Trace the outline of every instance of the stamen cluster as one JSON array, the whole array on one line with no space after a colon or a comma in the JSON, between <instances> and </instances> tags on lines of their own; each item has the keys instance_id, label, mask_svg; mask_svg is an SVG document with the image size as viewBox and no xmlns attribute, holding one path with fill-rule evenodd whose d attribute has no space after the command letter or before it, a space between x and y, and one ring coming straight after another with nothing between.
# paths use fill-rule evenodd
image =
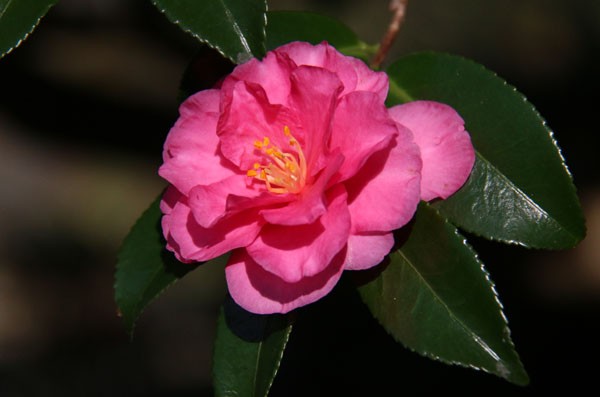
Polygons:
<instances>
[{"instance_id":1,"label":"stamen cluster","mask_svg":"<svg viewBox=\"0 0 600 397\"><path fill-rule=\"evenodd\" d=\"M254 163L253 168L247 171L247 176L264 182L270 192L282 194L287 193L298 193L302 191L306 181L306 161L300 144L292 134L288 126L284 126L283 134L289 139L288 143L290 147L296 154L285 152L275 145L272 145L269 138L265 136L262 141L258 140L254 141L254 147L262 153L267 159L267 164L262 164L258 162Z\"/></svg>"}]
</instances>

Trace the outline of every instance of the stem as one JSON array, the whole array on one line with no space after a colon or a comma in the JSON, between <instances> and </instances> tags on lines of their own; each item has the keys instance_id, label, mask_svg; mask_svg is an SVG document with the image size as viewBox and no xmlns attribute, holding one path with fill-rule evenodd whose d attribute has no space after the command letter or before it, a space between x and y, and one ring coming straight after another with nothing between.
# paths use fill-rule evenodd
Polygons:
<instances>
[{"instance_id":1,"label":"stem","mask_svg":"<svg viewBox=\"0 0 600 397\"><path fill-rule=\"evenodd\" d=\"M393 13L393 15L387 30L381 41L378 52L371 63L371 67L374 69L379 69L379 68L386 57L397 35L404 20L408 0L390 0L389 10Z\"/></svg>"}]
</instances>

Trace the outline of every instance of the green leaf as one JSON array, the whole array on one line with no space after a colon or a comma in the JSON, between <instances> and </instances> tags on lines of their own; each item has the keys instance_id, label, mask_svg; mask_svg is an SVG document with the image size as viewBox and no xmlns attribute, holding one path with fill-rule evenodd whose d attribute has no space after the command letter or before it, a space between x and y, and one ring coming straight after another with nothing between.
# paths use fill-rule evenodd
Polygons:
<instances>
[{"instance_id":1,"label":"green leaf","mask_svg":"<svg viewBox=\"0 0 600 397\"><path fill-rule=\"evenodd\" d=\"M0 0L0 58L7 54L21 43L33 30L36 27L40 20L57 0Z\"/></svg>"},{"instance_id":2,"label":"green leaf","mask_svg":"<svg viewBox=\"0 0 600 397\"><path fill-rule=\"evenodd\" d=\"M161 11L174 23L178 24L182 29L220 52L235 63L241 63L253 57L260 57L264 55L265 49L266 0L152 0L155 6Z\"/></svg>"},{"instance_id":3,"label":"green leaf","mask_svg":"<svg viewBox=\"0 0 600 397\"><path fill-rule=\"evenodd\" d=\"M443 362L477 368L497 375L519 385L528 384L528 377L514 348L500 302L488 274L474 252L454 227L446 221L429 204L421 203L407 239L401 248L391 254L389 262L382 272L359 288L361 296L374 316L395 339L418 353Z\"/></svg>"},{"instance_id":4,"label":"green leaf","mask_svg":"<svg viewBox=\"0 0 600 397\"><path fill-rule=\"evenodd\" d=\"M475 169L464 187L448 199L434 204L441 214L463 229L490 239L536 248L557 249L571 247L581 241L585 234L585 226L581 209L571 177L551 132L535 109L522 95L493 73L473 62L456 56L432 53L426 53L408 56L391 65L388 71L391 82L388 104L392 105L418 99L434 100L446 103L455 108L463 118L477 152Z\"/></svg>"},{"instance_id":5,"label":"green leaf","mask_svg":"<svg viewBox=\"0 0 600 397\"><path fill-rule=\"evenodd\" d=\"M259 315L247 312L236 304L231 298L227 297L219 315L213 362L213 380L216 396L243 396L262 397L267 396L280 364L292 327L290 315Z\"/></svg>"},{"instance_id":6,"label":"green leaf","mask_svg":"<svg viewBox=\"0 0 600 397\"><path fill-rule=\"evenodd\" d=\"M359 40L355 33L343 24L337 20L326 16L306 12L284 11L275 11L273 12L268 12L268 20L266 32L266 44L267 50L271 50L284 44L294 41L305 41L314 44L318 44L325 41L337 48L339 51L347 55L358 57L365 59L369 58L376 50L376 46L371 46Z\"/></svg>"},{"instance_id":7,"label":"green leaf","mask_svg":"<svg viewBox=\"0 0 600 397\"><path fill-rule=\"evenodd\" d=\"M169 286L197 266L190 264L184 264L176 260L172 253L166 251L160 225L161 213L159 205L160 197L142 214L123 242L118 258L115 287L115 298L121 315L128 332L132 333L137 319L146 306L158 296ZM224 257L212 261L222 261Z\"/></svg>"}]
</instances>

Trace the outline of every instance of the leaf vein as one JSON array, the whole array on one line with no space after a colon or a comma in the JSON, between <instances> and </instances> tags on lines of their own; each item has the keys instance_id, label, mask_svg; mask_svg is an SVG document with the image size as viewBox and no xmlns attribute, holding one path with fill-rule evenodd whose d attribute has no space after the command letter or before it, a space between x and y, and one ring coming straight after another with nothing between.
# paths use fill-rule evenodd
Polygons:
<instances>
[{"instance_id":1,"label":"leaf vein","mask_svg":"<svg viewBox=\"0 0 600 397\"><path fill-rule=\"evenodd\" d=\"M8 0L5 7L0 11L0 20L3 17L6 11L9 7L12 4L13 0Z\"/></svg>"},{"instance_id":2,"label":"leaf vein","mask_svg":"<svg viewBox=\"0 0 600 397\"><path fill-rule=\"evenodd\" d=\"M219 0L223 8L227 18L239 39L242 46L247 53L248 54L252 54L252 51L246 38L235 18L231 11L228 7L224 2L224 0Z\"/></svg>"},{"instance_id":3,"label":"leaf vein","mask_svg":"<svg viewBox=\"0 0 600 397\"><path fill-rule=\"evenodd\" d=\"M252 396L256 396L257 389L256 384L257 386L258 371L260 359L260 354L262 350L263 342L264 341L260 341L258 344L258 348L257 355L255 363L254 373L253 377L253 381Z\"/></svg>"},{"instance_id":4,"label":"leaf vein","mask_svg":"<svg viewBox=\"0 0 600 397\"><path fill-rule=\"evenodd\" d=\"M472 330L456 315L437 293L433 287L418 270L404 253L400 250L396 251L400 254L426 286L435 299L446 311L452 320L460 326L471 338L477 344L489 355L495 360L498 361L499 357L483 340L479 335Z\"/></svg>"}]
</instances>

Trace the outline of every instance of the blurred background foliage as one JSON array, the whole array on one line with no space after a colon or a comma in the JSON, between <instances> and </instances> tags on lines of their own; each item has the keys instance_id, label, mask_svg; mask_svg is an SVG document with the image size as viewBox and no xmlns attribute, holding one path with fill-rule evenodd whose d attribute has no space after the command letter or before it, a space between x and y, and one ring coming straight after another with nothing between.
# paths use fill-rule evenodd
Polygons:
<instances>
[{"instance_id":1,"label":"blurred background foliage","mask_svg":"<svg viewBox=\"0 0 600 397\"><path fill-rule=\"evenodd\" d=\"M201 268L190 274L156 301L142 317L131 342L117 316L112 287L116 252L129 227L166 184L156 175L164 138L177 116L178 86L189 62L204 48L172 24L146 0L60 0L28 40L0 61L0 396L161 396L211 395L210 366L216 313L225 292L222 267ZM415 0L409 3L407 19L388 62L405 53L424 49L460 54L483 64L520 89L538 108L554 132L576 181L588 223L588 237L578 248L563 252L530 251L469 237L496 282L515 341L532 381L528 388L518 388L495 377L430 361L400 347L378 327L356 294L342 283L330 297L298 313L298 320L271 396L292 396L424 394L459 392L465 395L534 395L562 389L576 393L594 385L597 367L587 361L600 355L600 205L597 109L599 104L600 2L593 0L460 0L449 2ZM367 42L378 42L388 22L387 0L359 1L273 0L269 9L313 10L341 19ZM200 86L219 77L221 62L196 61L193 69Z\"/></svg>"}]
</instances>

